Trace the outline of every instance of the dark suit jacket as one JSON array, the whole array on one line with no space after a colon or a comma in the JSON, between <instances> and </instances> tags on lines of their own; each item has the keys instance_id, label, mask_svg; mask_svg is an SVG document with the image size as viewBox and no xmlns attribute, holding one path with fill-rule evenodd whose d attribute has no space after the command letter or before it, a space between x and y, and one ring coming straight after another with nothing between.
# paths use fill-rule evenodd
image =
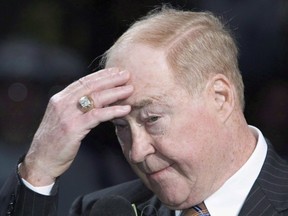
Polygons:
<instances>
[{"instance_id":1,"label":"dark suit jacket","mask_svg":"<svg viewBox=\"0 0 288 216\"><path fill-rule=\"evenodd\" d=\"M288 216L288 164L277 155L270 144L268 144L268 153L261 171L248 196L240 212L239 216L269 216L284 215ZM174 215L174 211L169 210L159 201L155 195L144 186L140 180L136 180L86 195L79 198L74 202L70 211L69 215L73 216L84 215L88 215L94 203L99 199L105 196L114 195L119 195L124 197L137 206L139 212L143 211L145 215L154 216L152 215L167 216ZM38 216L56 215L57 207L57 188L53 188L53 196L45 196L39 195L31 191L24 186L15 173L7 182L2 189L0 193L0 216L8 215L9 212L15 212L9 215ZM156 208L157 214L155 212Z\"/></svg>"}]
</instances>

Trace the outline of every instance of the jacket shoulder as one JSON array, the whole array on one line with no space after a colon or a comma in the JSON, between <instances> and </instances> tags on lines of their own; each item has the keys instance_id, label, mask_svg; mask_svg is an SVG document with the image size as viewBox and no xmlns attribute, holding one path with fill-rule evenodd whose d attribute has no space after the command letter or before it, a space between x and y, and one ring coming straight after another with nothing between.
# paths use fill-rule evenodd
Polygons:
<instances>
[{"instance_id":1,"label":"jacket shoulder","mask_svg":"<svg viewBox=\"0 0 288 216\"><path fill-rule=\"evenodd\" d=\"M268 142L268 149L266 158L260 173L249 194L243 206L239 215L243 215L247 216L254 215L288 215L288 189L287 185L288 179L288 165L287 161L282 158L276 153L271 144Z\"/></svg>"}]
</instances>

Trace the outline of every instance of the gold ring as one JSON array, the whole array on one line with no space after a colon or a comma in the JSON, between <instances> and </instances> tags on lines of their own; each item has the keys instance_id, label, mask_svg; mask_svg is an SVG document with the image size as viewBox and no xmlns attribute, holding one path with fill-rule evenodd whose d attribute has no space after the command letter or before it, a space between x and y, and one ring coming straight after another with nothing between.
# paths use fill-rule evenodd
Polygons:
<instances>
[{"instance_id":1,"label":"gold ring","mask_svg":"<svg viewBox=\"0 0 288 216\"><path fill-rule=\"evenodd\" d=\"M89 96L86 95L84 96L79 99L79 103L81 111L83 111L85 113L93 109L94 107L94 103L93 99Z\"/></svg>"}]
</instances>

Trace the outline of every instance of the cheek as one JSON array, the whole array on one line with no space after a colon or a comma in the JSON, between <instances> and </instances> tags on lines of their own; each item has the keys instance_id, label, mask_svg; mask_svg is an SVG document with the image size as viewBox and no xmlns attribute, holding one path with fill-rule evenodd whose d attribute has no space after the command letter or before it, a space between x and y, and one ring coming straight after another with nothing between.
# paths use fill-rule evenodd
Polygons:
<instances>
[{"instance_id":1,"label":"cheek","mask_svg":"<svg viewBox=\"0 0 288 216\"><path fill-rule=\"evenodd\" d=\"M204 175L203 170L208 172L212 171L214 166L218 165L214 163L218 160L214 160L219 156L220 147L218 142L217 144L218 135L215 129L215 122L209 118L208 119L205 115L198 124L192 122L185 128L179 131L180 137L179 141L174 148L177 153L174 154L181 155L178 161L180 161L179 163L183 172L188 173L192 170L199 174Z\"/></svg>"},{"instance_id":2,"label":"cheek","mask_svg":"<svg viewBox=\"0 0 288 216\"><path fill-rule=\"evenodd\" d=\"M173 126L167 133L165 137L166 145L162 147L166 153L175 160L180 161L184 164L200 163L206 158L205 154L208 154L213 146L211 146L213 142L213 121L205 116L200 114L197 116L187 116L180 119L180 117L177 122L173 122ZM189 119L193 119L193 121L189 121Z\"/></svg>"}]
</instances>

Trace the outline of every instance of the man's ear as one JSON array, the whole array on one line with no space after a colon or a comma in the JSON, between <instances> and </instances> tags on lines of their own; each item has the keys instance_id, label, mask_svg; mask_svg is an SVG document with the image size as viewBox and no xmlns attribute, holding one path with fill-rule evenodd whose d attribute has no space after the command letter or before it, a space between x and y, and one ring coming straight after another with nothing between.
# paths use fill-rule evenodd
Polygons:
<instances>
[{"instance_id":1,"label":"man's ear","mask_svg":"<svg viewBox=\"0 0 288 216\"><path fill-rule=\"evenodd\" d=\"M219 115L223 122L224 122L228 119L232 112L234 108L235 104L235 90L233 86L226 76L222 74L217 74L211 78L209 84L209 88L211 95L210 95L216 111Z\"/></svg>"}]
</instances>

